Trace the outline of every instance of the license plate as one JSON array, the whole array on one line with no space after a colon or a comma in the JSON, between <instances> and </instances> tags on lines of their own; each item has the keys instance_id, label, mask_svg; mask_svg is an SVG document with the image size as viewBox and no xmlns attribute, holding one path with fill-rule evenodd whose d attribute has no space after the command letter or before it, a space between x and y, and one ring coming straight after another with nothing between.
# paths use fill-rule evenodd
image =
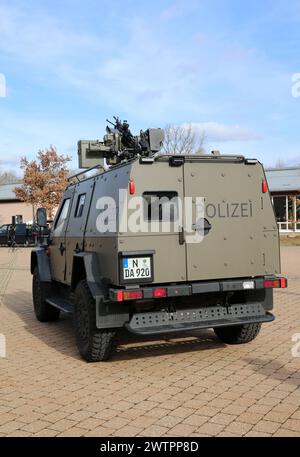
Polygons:
<instances>
[{"instance_id":1,"label":"license plate","mask_svg":"<svg viewBox=\"0 0 300 457\"><path fill-rule=\"evenodd\" d=\"M152 274L151 269L151 257L132 257L128 258L123 258L122 262L123 270L123 280L140 279L147 279L151 278Z\"/></svg>"}]
</instances>

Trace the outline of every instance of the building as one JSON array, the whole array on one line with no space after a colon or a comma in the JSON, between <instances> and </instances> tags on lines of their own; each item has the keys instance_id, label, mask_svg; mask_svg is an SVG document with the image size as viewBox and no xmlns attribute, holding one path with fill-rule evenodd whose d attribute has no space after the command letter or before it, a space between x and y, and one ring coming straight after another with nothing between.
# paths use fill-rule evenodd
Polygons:
<instances>
[{"instance_id":1,"label":"building","mask_svg":"<svg viewBox=\"0 0 300 457\"><path fill-rule=\"evenodd\" d=\"M0 225L7 224L12 222L12 216L22 216L23 222L29 222L33 220L33 210L32 205L29 205L17 199L13 189L19 184L17 183L12 183L10 184L0 185Z\"/></svg>"},{"instance_id":2,"label":"building","mask_svg":"<svg viewBox=\"0 0 300 457\"><path fill-rule=\"evenodd\" d=\"M266 175L270 192L279 229L282 234L292 232L300 232L300 167L293 167L289 168L275 169L266 170Z\"/></svg>"}]
</instances>

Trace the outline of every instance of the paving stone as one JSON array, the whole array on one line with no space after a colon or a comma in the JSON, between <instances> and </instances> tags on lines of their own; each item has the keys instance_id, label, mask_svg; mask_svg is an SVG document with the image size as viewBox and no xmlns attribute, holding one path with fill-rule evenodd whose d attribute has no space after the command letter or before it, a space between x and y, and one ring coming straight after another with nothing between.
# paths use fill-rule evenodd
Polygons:
<instances>
[{"instance_id":1,"label":"paving stone","mask_svg":"<svg viewBox=\"0 0 300 457\"><path fill-rule=\"evenodd\" d=\"M2 298L0 309L1 332L7 337L8 359L0 358L0 436L241 436L300 436L300 384L299 361L291 356L292 334L300 332L300 318L298 303L300 291L300 248L289 247L282 250L283 273L289 277L289 289L274 291L276 321L268 325L263 325L258 339L248 345L220 347L212 331L195 332L191 335L173 335L169 338L143 340L125 335L119 349L108 363L87 364L79 357L74 341L72 319L63 315L58 322L42 324L36 321L32 308L31 277L28 269L30 249L19 249L13 253L5 248L0 248L0 294Z\"/></svg>"}]
</instances>

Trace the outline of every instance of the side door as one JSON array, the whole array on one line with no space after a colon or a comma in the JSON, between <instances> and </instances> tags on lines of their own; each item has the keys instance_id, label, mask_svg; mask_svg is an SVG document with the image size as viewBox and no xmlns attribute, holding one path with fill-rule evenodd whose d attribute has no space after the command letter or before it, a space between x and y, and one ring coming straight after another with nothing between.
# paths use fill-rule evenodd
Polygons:
<instances>
[{"instance_id":1,"label":"side door","mask_svg":"<svg viewBox=\"0 0 300 457\"><path fill-rule=\"evenodd\" d=\"M57 281L62 283L66 283L66 234L69 223L69 218L73 200L74 192L74 186L65 192L54 222L52 231L50 239L50 262L51 266L52 278Z\"/></svg>"},{"instance_id":2,"label":"side door","mask_svg":"<svg viewBox=\"0 0 300 457\"><path fill-rule=\"evenodd\" d=\"M91 201L95 184L95 180L91 180L84 181L76 185L73 197L68 226L66 232L66 280L67 284L71 284L71 280L73 263L73 257L75 252L84 251L84 239L91 203Z\"/></svg>"}]
</instances>

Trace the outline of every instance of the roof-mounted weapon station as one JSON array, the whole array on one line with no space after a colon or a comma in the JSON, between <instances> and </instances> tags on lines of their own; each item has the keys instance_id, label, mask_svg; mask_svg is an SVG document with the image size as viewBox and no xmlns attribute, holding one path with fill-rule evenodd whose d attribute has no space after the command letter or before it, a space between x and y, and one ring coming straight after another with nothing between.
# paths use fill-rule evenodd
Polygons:
<instances>
[{"instance_id":1,"label":"roof-mounted weapon station","mask_svg":"<svg viewBox=\"0 0 300 457\"><path fill-rule=\"evenodd\" d=\"M161 149L164 138L164 131L160 128L150 128L145 131L141 130L139 135L133 135L126 120L122 121L114 115L114 122L107 120L111 126L106 126L106 133L103 138L102 142L98 140L80 140L78 143L78 150L79 168L90 168L100 164L104 166L104 160L108 166L116 165L122 162L129 161L137 156L150 158Z\"/></svg>"}]
</instances>

